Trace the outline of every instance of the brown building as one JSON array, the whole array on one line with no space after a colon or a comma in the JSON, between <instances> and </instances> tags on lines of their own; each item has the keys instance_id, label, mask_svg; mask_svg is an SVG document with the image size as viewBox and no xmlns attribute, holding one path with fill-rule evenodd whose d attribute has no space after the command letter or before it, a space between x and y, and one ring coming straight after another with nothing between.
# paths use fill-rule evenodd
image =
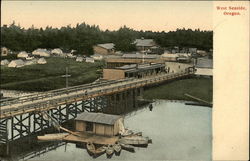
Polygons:
<instances>
[{"instance_id":1,"label":"brown building","mask_svg":"<svg viewBox=\"0 0 250 161\"><path fill-rule=\"evenodd\" d=\"M112 69L103 69L103 79L110 80L115 80L129 78L143 78L143 77L155 75L160 73L165 72L165 65L163 64L149 63L151 64L143 64L139 65L137 64L125 65L121 67L117 67Z\"/></svg>"},{"instance_id":2,"label":"brown building","mask_svg":"<svg viewBox=\"0 0 250 161\"><path fill-rule=\"evenodd\" d=\"M107 43L105 44L98 44L94 46L93 45L94 54L106 55L115 54L115 44L111 43Z\"/></svg>"},{"instance_id":3,"label":"brown building","mask_svg":"<svg viewBox=\"0 0 250 161\"><path fill-rule=\"evenodd\" d=\"M138 51L144 51L148 50L150 51L152 47L156 47L157 46L154 40L152 39L145 39L142 37L141 39L137 39L134 41L134 45L135 44Z\"/></svg>"},{"instance_id":4,"label":"brown building","mask_svg":"<svg viewBox=\"0 0 250 161\"><path fill-rule=\"evenodd\" d=\"M94 134L108 136L112 136L117 135L122 128L124 128L123 124L124 122L123 118L122 117L118 115L114 115L99 113L83 112L85 113L80 114L75 120L75 127L76 131L83 132L88 132Z\"/></svg>"}]
</instances>

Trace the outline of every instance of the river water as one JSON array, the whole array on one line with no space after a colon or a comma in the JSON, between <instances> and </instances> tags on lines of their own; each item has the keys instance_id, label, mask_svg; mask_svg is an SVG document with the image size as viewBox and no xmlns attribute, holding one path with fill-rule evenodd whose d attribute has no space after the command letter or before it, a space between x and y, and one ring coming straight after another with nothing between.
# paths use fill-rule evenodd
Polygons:
<instances>
[{"instance_id":1,"label":"river water","mask_svg":"<svg viewBox=\"0 0 250 161\"><path fill-rule=\"evenodd\" d=\"M120 156L113 155L112 159L107 159L106 154L94 159L90 156L85 149L76 148L75 144L68 143L66 147L64 145L46 153L28 160L70 161L78 161L109 160L182 160L211 160L212 146L212 125L211 123L212 109L207 107L186 105L182 102L178 102L161 100L158 100L152 104L154 107L151 112L148 107L146 107L128 114L125 118L125 127L126 127L134 131L139 131L143 133L143 136L149 136L152 140L153 143L146 148L135 148L136 153L132 153L122 150Z\"/></svg>"}]
</instances>

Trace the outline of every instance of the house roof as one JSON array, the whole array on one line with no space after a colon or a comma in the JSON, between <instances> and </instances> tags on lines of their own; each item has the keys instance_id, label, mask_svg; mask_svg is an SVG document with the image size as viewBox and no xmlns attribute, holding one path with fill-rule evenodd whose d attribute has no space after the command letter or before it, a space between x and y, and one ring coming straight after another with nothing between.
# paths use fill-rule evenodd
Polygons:
<instances>
[{"instance_id":1,"label":"house roof","mask_svg":"<svg viewBox=\"0 0 250 161\"><path fill-rule=\"evenodd\" d=\"M196 67L199 68L213 68L213 60L212 59L202 58L198 58L197 61Z\"/></svg>"},{"instance_id":2,"label":"house roof","mask_svg":"<svg viewBox=\"0 0 250 161\"><path fill-rule=\"evenodd\" d=\"M125 65L120 67L116 67L116 69L124 70L128 73L131 73L139 71L143 71L153 69L164 67L166 66L163 64L156 63L152 63L150 64L143 64L139 65L135 64Z\"/></svg>"},{"instance_id":3,"label":"house roof","mask_svg":"<svg viewBox=\"0 0 250 161\"><path fill-rule=\"evenodd\" d=\"M118 115L114 115L99 113L98 113L85 112L81 114L74 120L77 120L91 122L99 123L103 124L114 125L114 124L118 119L122 118L122 117Z\"/></svg>"},{"instance_id":4,"label":"house roof","mask_svg":"<svg viewBox=\"0 0 250 161\"><path fill-rule=\"evenodd\" d=\"M106 49L113 49L115 45L114 43L108 43L104 44L98 44L96 45Z\"/></svg>"},{"instance_id":5,"label":"house roof","mask_svg":"<svg viewBox=\"0 0 250 161\"><path fill-rule=\"evenodd\" d=\"M148 47L156 45L155 44L155 43L153 39L136 39L134 42L135 45L138 46L148 46Z\"/></svg>"},{"instance_id":6,"label":"house roof","mask_svg":"<svg viewBox=\"0 0 250 161\"><path fill-rule=\"evenodd\" d=\"M126 58L139 59L155 59L159 57L159 55L153 54L146 55L142 54L123 54L122 58Z\"/></svg>"}]
</instances>

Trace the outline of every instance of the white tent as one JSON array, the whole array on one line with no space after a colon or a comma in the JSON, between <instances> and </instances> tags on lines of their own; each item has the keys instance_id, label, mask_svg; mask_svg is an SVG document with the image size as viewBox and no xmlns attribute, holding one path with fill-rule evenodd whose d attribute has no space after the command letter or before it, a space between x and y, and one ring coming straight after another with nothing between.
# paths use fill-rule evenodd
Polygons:
<instances>
[{"instance_id":1,"label":"white tent","mask_svg":"<svg viewBox=\"0 0 250 161\"><path fill-rule=\"evenodd\" d=\"M95 61L93 58L89 57L87 57L86 60L86 62L90 63L94 63Z\"/></svg>"},{"instance_id":2,"label":"white tent","mask_svg":"<svg viewBox=\"0 0 250 161\"><path fill-rule=\"evenodd\" d=\"M35 63L32 61L27 61L26 60L25 65L31 65Z\"/></svg>"},{"instance_id":3,"label":"white tent","mask_svg":"<svg viewBox=\"0 0 250 161\"><path fill-rule=\"evenodd\" d=\"M56 48L51 51L52 54L61 55L63 54L63 52L60 48Z\"/></svg>"},{"instance_id":4,"label":"white tent","mask_svg":"<svg viewBox=\"0 0 250 161\"><path fill-rule=\"evenodd\" d=\"M15 67L16 68L24 66L24 61L20 59L16 59L18 60L12 60L8 65L8 67Z\"/></svg>"},{"instance_id":5,"label":"white tent","mask_svg":"<svg viewBox=\"0 0 250 161\"><path fill-rule=\"evenodd\" d=\"M8 65L9 63L10 62L6 59L2 60L1 61L1 65Z\"/></svg>"},{"instance_id":6,"label":"white tent","mask_svg":"<svg viewBox=\"0 0 250 161\"><path fill-rule=\"evenodd\" d=\"M44 57L49 57L50 56L49 52L45 49L37 49L33 51L32 54L35 55L41 56Z\"/></svg>"},{"instance_id":7,"label":"white tent","mask_svg":"<svg viewBox=\"0 0 250 161\"><path fill-rule=\"evenodd\" d=\"M46 64L47 62L44 58L40 58L37 62L39 64Z\"/></svg>"},{"instance_id":8,"label":"white tent","mask_svg":"<svg viewBox=\"0 0 250 161\"><path fill-rule=\"evenodd\" d=\"M102 60L103 58L103 56L99 54L95 54L91 56L94 60Z\"/></svg>"},{"instance_id":9,"label":"white tent","mask_svg":"<svg viewBox=\"0 0 250 161\"><path fill-rule=\"evenodd\" d=\"M78 62L82 62L83 61L83 57L77 57L76 60Z\"/></svg>"},{"instance_id":10,"label":"white tent","mask_svg":"<svg viewBox=\"0 0 250 161\"><path fill-rule=\"evenodd\" d=\"M17 56L19 58L25 58L29 57L28 53L25 51L20 52Z\"/></svg>"}]
</instances>

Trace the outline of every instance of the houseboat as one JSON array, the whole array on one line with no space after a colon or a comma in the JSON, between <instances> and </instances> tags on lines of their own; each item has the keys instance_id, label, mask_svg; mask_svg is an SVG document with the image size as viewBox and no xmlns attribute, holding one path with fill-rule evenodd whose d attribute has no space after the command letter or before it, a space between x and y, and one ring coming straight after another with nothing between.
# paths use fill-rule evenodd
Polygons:
<instances>
[{"instance_id":1,"label":"houseboat","mask_svg":"<svg viewBox=\"0 0 250 161\"><path fill-rule=\"evenodd\" d=\"M65 128L61 127L59 128L67 133L49 134L42 136L38 136L38 140L46 141L59 140L79 144L84 148L86 148L88 152L91 156L96 157L102 154L106 153L106 154L109 159L114 154L119 155L122 149L132 152L134 152L134 146L147 146L152 141L147 137L143 137L141 132L139 133L135 133L131 130L125 129L124 124L124 120L123 116L98 113L85 112L77 116L74 121L75 130L71 131Z\"/></svg>"}]
</instances>

